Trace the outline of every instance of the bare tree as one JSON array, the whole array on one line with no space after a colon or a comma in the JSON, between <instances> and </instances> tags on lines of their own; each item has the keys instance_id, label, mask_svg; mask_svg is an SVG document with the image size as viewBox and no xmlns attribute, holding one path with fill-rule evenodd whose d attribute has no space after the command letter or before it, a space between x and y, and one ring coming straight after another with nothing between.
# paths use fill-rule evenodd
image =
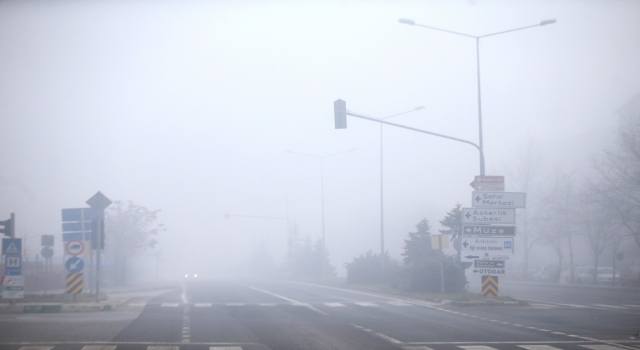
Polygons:
<instances>
[{"instance_id":1,"label":"bare tree","mask_svg":"<svg viewBox=\"0 0 640 350\"><path fill-rule=\"evenodd\" d=\"M554 184L548 189L543 201L544 208L541 217L537 220L542 220L543 231L541 233L543 243L553 248L554 251L558 257L558 267L562 269L564 256L563 249L566 245L569 251L571 282L573 278L574 257L572 240L575 230L575 214L574 207L575 197L573 189L573 179L572 175L564 174L558 171L556 174Z\"/></svg>"},{"instance_id":2,"label":"bare tree","mask_svg":"<svg viewBox=\"0 0 640 350\"><path fill-rule=\"evenodd\" d=\"M544 222L540 220L542 214L541 198L539 194L541 191L545 170L543 161L544 155L538 146L530 136L519 149L504 166L507 177L509 182L512 186L513 190L526 193L527 199L526 208L519 210L517 215L518 229L518 237L522 237L522 243L524 255L524 272L526 277L529 271L529 259L531 251L534 245L540 241L543 230Z\"/></svg>"},{"instance_id":3,"label":"bare tree","mask_svg":"<svg viewBox=\"0 0 640 350\"><path fill-rule=\"evenodd\" d=\"M160 232L164 230L163 224L157 223L157 215L161 210L152 211L142 206L137 205L130 201L126 203L119 201L115 201L107 210L105 220L105 245L109 252L114 258L116 265L116 273L115 271L116 284L121 285L126 284L127 259L133 256L140 251L153 248L157 242L154 237Z\"/></svg>"},{"instance_id":4,"label":"bare tree","mask_svg":"<svg viewBox=\"0 0 640 350\"><path fill-rule=\"evenodd\" d=\"M605 152L602 158L593 162L593 167L597 175L590 183L590 188L598 197L602 198L613 211L620 225L632 236L638 246L640 246L640 115L627 114L622 116L617 141L617 150Z\"/></svg>"},{"instance_id":5,"label":"bare tree","mask_svg":"<svg viewBox=\"0 0 640 350\"><path fill-rule=\"evenodd\" d=\"M579 219L582 233L587 237L590 247L594 255L594 271L597 271L600 254L613 242L611 241L619 235L616 222L612 218L615 214L605 201L600 200L598 194L594 192L591 186L581 195ZM593 283L597 283L597 273L594 273L593 279Z\"/></svg>"}]
</instances>

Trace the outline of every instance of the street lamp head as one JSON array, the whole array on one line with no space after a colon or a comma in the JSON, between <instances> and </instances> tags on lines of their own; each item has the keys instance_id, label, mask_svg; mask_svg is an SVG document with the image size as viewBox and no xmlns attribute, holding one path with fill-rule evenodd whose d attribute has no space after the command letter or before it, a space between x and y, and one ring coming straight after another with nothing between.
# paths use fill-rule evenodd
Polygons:
<instances>
[{"instance_id":1,"label":"street lamp head","mask_svg":"<svg viewBox=\"0 0 640 350\"><path fill-rule=\"evenodd\" d=\"M547 19L549 20L544 20L540 22L540 26L549 25L547 24L552 24L556 23L556 19Z\"/></svg>"},{"instance_id":2,"label":"street lamp head","mask_svg":"<svg viewBox=\"0 0 640 350\"><path fill-rule=\"evenodd\" d=\"M426 108L423 106L419 106L414 109L416 110L420 110Z\"/></svg>"},{"instance_id":3,"label":"street lamp head","mask_svg":"<svg viewBox=\"0 0 640 350\"><path fill-rule=\"evenodd\" d=\"M415 25L415 21L411 19L408 19L402 18L398 20L400 21L399 22L404 24L411 25Z\"/></svg>"}]
</instances>

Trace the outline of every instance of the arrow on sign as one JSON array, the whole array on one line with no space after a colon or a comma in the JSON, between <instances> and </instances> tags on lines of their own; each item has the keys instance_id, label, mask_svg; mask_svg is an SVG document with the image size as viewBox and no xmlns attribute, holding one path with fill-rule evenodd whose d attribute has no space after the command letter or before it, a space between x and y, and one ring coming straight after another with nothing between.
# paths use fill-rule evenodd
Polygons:
<instances>
[{"instance_id":1,"label":"arrow on sign","mask_svg":"<svg viewBox=\"0 0 640 350\"><path fill-rule=\"evenodd\" d=\"M465 215L467 218L468 220L471 216L471 215L468 211L466 215Z\"/></svg>"},{"instance_id":2,"label":"arrow on sign","mask_svg":"<svg viewBox=\"0 0 640 350\"><path fill-rule=\"evenodd\" d=\"M68 269L72 270L75 270L78 266L80 264L81 260L76 260L78 261L73 262L70 264L70 268Z\"/></svg>"},{"instance_id":3,"label":"arrow on sign","mask_svg":"<svg viewBox=\"0 0 640 350\"><path fill-rule=\"evenodd\" d=\"M463 245L466 249L468 245L468 243L466 240L463 244Z\"/></svg>"},{"instance_id":4,"label":"arrow on sign","mask_svg":"<svg viewBox=\"0 0 640 350\"><path fill-rule=\"evenodd\" d=\"M481 257L477 256L467 255L469 256L465 256L465 258L470 259L478 259Z\"/></svg>"},{"instance_id":5,"label":"arrow on sign","mask_svg":"<svg viewBox=\"0 0 640 350\"><path fill-rule=\"evenodd\" d=\"M480 202L482 198L478 195L475 199L477 202Z\"/></svg>"}]
</instances>

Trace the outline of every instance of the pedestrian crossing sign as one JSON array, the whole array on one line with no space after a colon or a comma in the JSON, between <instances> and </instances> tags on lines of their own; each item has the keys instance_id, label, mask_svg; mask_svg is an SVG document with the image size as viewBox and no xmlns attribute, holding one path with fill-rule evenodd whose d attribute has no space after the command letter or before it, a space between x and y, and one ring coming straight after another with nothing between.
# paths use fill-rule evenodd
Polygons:
<instances>
[{"instance_id":1,"label":"pedestrian crossing sign","mask_svg":"<svg viewBox=\"0 0 640 350\"><path fill-rule=\"evenodd\" d=\"M22 245L22 239L20 238L3 238L2 243L2 254L7 255L21 255Z\"/></svg>"}]
</instances>

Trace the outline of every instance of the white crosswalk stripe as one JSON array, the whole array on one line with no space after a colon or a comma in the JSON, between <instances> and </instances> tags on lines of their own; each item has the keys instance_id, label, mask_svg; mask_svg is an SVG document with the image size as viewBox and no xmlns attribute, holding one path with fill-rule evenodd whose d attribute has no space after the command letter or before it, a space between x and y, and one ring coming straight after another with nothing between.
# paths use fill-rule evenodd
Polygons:
<instances>
[{"instance_id":1,"label":"white crosswalk stripe","mask_svg":"<svg viewBox=\"0 0 640 350\"><path fill-rule=\"evenodd\" d=\"M517 345L520 347L529 350L559 350L558 348L547 345Z\"/></svg>"},{"instance_id":2,"label":"white crosswalk stripe","mask_svg":"<svg viewBox=\"0 0 640 350\"><path fill-rule=\"evenodd\" d=\"M346 305L336 302L327 302L323 304L330 307L343 307Z\"/></svg>"},{"instance_id":3,"label":"white crosswalk stripe","mask_svg":"<svg viewBox=\"0 0 640 350\"><path fill-rule=\"evenodd\" d=\"M212 347L208 348L211 350L242 350L242 348L241 347L237 347L233 346L234 347Z\"/></svg>"},{"instance_id":4,"label":"white crosswalk stripe","mask_svg":"<svg viewBox=\"0 0 640 350\"><path fill-rule=\"evenodd\" d=\"M161 307L177 307L181 304L177 303L163 303L162 302ZM160 350L162 350L161 348Z\"/></svg>"},{"instance_id":5,"label":"white crosswalk stripe","mask_svg":"<svg viewBox=\"0 0 640 350\"><path fill-rule=\"evenodd\" d=\"M246 304L242 303L233 302L231 303L226 303L227 306L243 306Z\"/></svg>"},{"instance_id":6,"label":"white crosswalk stripe","mask_svg":"<svg viewBox=\"0 0 640 350\"><path fill-rule=\"evenodd\" d=\"M457 346L460 348L466 350L495 350L497 349L488 346L480 345L477 345L473 346Z\"/></svg>"},{"instance_id":7,"label":"white crosswalk stripe","mask_svg":"<svg viewBox=\"0 0 640 350\"><path fill-rule=\"evenodd\" d=\"M55 346L24 346L19 349L20 350L50 350Z\"/></svg>"},{"instance_id":8,"label":"white crosswalk stripe","mask_svg":"<svg viewBox=\"0 0 640 350\"><path fill-rule=\"evenodd\" d=\"M93 345L87 345L82 348L82 350L115 350L116 348L116 346L111 346Z\"/></svg>"},{"instance_id":9,"label":"white crosswalk stripe","mask_svg":"<svg viewBox=\"0 0 640 350\"><path fill-rule=\"evenodd\" d=\"M175 346L149 346L148 345L147 350L179 350L179 347Z\"/></svg>"},{"instance_id":10,"label":"white crosswalk stripe","mask_svg":"<svg viewBox=\"0 0 640 350\"><path fill-rule=\"evenodd\" d=\"M624 348L622 348L610 345L579 345L582 347L587 348L593 350L620 350Z\"/></svg>"},{"instance_id":11,"label":"white crosswalk stripe","mask_svg":"<svg viewBox=\"0 0 640 350\"><path fill-rule=\"evenodd\" d=\"M194 306L197 307L210 307L213 305L210 303L195 303Z\"/></svg>"}]
</instances>

